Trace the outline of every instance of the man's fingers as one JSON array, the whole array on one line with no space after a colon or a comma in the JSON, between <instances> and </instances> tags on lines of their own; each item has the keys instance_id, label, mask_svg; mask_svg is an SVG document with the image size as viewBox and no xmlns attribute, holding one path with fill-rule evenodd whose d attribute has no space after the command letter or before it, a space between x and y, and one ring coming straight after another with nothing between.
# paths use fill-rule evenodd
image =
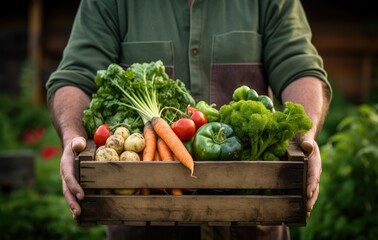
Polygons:
<instances>
[{"instance_id":1,"label":"man's fingers","mask_svg":"<svg viewBox=\"0 0 378 240\"><path fill-rule=\"evenodd\" d=\"M66 184L66 186L68 189L77 199L82 200L84 196L84 193L81 187L75 178L73 174L73 172L67 171L67 168L62 167L61 172L62 181Z\"/></svg>"},{"instance_id":2,"label":"man's fingers","mask_svg":"<svg viewBox=\"0 0 378 240\"><path fill-rule=\"evenodd\" d=\"M313 140L308 138L304 136L300 140L300 146L304 151L305 153L310 154L314 151L314 144Z\"/></svg>"},{"instance_id":3,"label":"man's fingers","mask_svg":"<svg viewBox=\"0 0 378 240\"><path fill-rule=\"evenodd\" d=\"M60 173L62 180L62 184L63 194L72 212L73 217L76 218L81 214L81 209L78 203L77 199L82 200L84 197L84 192L79 184L76 179L74 173L75 173L74 154L71 147L74 144L71 144L71 146L68 146L64 149L60 164Z\"/></svg>"},{"instance_id":4,"label":"man's fingers","mask_svg":"<svg viewBox=\"0 0 378 240\"><path fill-rule=\"evenodd\" d=\"M312 196L307 199L306 207L307 209L307 217L311 216L310 215L310 211L311 212L318 198L319 192L319 183L315 188L311 195Z\"/></svg>"},{"instance_id":5,"label":"man's fingers","mask_svg":"<svg viewBox=\"0 0 378 240\"><path fill-rule=\"evenodd\" d=\"M72 150L76 153L78 153L82 151L86 148L86 143L87 143L85 138L83 137L74 137L76 138L72 139L71 146Z\"/></svg>"},{"instance_id":6,"label":"man's fingers","mask_svg":"<svg viewBox=\"0 0 378 240\"><path fill-rule=\"evenodd\" d=\"M71 210L72 215L73 219L75 219L81 214L81 210L80 206L77 201L73 194L71 192L67 187L66 183L62 176L62 184L63 194L68 205Z\"/></svg>"},{"instance_id":7,"label":"man's fingers","mask_svg":"<svg viewBox=\"0 0 378 240\"><path fill-rule=\"evenodd\" d=\"M322 170L321 158L319 148L316 142L313 138L306 136L302 136L298 139L297 139L301 147L308 158L307 184L307 201L306 205L307 213L307 217L309 217L312 210L318 198L319 192L319 188L320 178Z\"/></svg>"}]
</instances>

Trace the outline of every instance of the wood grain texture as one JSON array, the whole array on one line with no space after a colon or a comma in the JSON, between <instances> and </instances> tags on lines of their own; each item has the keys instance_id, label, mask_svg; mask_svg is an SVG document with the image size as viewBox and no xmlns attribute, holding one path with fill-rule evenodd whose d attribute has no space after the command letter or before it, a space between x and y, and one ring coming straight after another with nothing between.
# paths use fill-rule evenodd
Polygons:
<instances>
[{"instance_id":1,"label":"wood grain texture","mask_svg":"<svg viewBox=\"0 0 378 240\"><path fill-rule=\"evenodd\" d=\"M121 162L98 162L91 160L95 148L89 143L86 151L77 158L78 176L81 185L87 194L81 202L82 214L78 220L79 225L108 224L123 224L139 226L150 225L198 225L203 223L219 225L235 224L240 225L254 225L258 224L277 225L285 224L302 226L306 224L305 198L307 169L307 159L299 147L295 143L290 143L286 159L281 161L199 161L195 162L194 178L190 176L190 172L180 162ZM95 190L103 188L175 188L204 190L211 189L261 189L284 190L285 195L234 195L214 194L210 195L190 194L179 196L172 196L163 194L146 196L138 195L97 195Z\"/></svg>"}]
</instances>

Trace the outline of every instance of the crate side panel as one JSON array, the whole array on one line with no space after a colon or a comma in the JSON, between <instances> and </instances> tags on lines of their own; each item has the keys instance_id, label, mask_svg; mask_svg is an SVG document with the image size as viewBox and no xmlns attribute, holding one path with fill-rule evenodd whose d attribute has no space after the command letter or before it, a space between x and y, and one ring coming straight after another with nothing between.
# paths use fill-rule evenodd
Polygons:
<instances>
[{"instance_id":1,"label":"crate side panel","mask_svg":"<svg viewBox=\"0 0 378 240\"><path fill-rule=\"evenodd\" d=\"M139 222L144 221L161 222L250 222L258 224L281 223L298 223L303 222L302 206L303 202L301 196L239 196L234 196L201 196L167 196L163 197L149 196L87 196L81 204L83 210L82 221L122 221Z\"/></svg>"},{"instance_id":2,"label":"crate side panel","mask_svg":"<svg viewBox=\"0 0 378 240\"><path fill-rule=\"evenodd\" d=\"M218 162L196 162L195 167L195 177L190 176L189 171L181 164L177 162L106 162L82 161L80 164L80 179L81 185L85 188L171 188L175 187L182 188L206 188L210 189L245 188L255 188L259 189L263 188L278 189L299 189L303 187L303 173L304 169L303 162L295 161L244 161L236 162L232 161Z\"/></svg>"}]
</instances>

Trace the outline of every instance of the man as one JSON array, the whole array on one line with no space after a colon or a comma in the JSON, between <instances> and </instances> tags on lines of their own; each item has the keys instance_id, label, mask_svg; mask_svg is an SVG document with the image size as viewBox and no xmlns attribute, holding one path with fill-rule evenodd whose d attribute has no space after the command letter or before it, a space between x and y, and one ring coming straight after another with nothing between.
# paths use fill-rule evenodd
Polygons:
<instances>
[{"instance_id":1,"label":"man","mask_svg":"<svg viewBox=\"0 0 378 240\"><path fill-rule=\"evenodd\" d=\"M315 138L321 127L329 105L331 90L321 59L311 42L311 31L299 0L192 0L161 0L157 1L145 0L124 1L120 0L83 0L80 4L69 41L58 69L51 76L47 84L48 98L51 108L54 124L62 140L64 149L61 161L61 172L63 187L63 192L74 218L80 215L81 210L77 200L84 198L84 193L74 176L74 155L72 149L81 138L86 136L82 123L82 114L90 102L91 94L97 90L93 80L97 70L104 69L111 63L117 63L125 67L137 62L146 62L162 60L171 78L180 79L186 84L194 98L216 103L218 107L230 100L233 90L241 85L247 85L257 90L259 94L266 94L271 91L280 102L290 101L302 104L313 122L313 128L304 136L297 136L297 140L309 157L307 204L308 217L319 195L319 183L321 172L321 162L319 150ZM289 232L286 226L271 227L239 228L222 229L224 239L243 239L285 239L289 238ZM111 239L115 232L134 239L142 239L148 233L150 238L168 231L161 229L130 228L110 225L108 233ZM200 235L200 230L183 227L174 230L175 234L165 239L181 239L181 234L188 239L194 239ZM202 234L220 239L213 230L202 228Z\"/></svg>"}]
</instances>

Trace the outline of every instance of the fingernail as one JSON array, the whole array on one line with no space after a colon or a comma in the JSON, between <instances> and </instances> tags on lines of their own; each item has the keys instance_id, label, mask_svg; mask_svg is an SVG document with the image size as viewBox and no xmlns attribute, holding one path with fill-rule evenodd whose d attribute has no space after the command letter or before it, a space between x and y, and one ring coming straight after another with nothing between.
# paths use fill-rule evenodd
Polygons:
<instances>
[{"instance_id":1,"label":"fingernail","mask_svg":"<svg viewBox=\"0 0 378 240\"><path fill-rule=\"evenodd\" d=\"M76 215L77 211L76 209L71 209L71 211L73 219L76 219Z\"/></svg>"},{"instance_id":2,"label":"fingernail","mask_svg":"<svg viewBox=\"0 0 378 240\"><path fill-rule=\"evenodd\" d=\"M81 194L79 193L76 194L77 199L81 200L82 198Z\"/></svg>"}]
</instances>

